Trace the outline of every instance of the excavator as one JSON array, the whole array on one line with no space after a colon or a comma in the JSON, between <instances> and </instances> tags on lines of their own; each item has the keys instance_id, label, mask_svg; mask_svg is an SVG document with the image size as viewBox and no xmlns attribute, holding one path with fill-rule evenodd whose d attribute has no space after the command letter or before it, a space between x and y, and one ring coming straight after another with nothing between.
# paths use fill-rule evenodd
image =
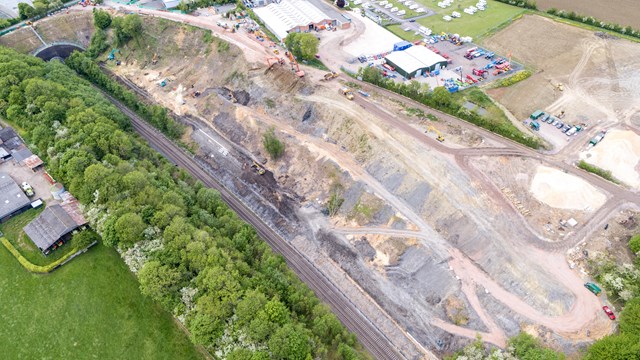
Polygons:
<instances>
[{"instance_id":1,"label":"excavator","mask_svg":"<svg viewBox=\"0 0 640 360\"><path fill-rule=\"evenodd\" d=\"M563 91L564 89L564 85L561 83L554 83L551 79L550 81L551 85L556 89L560 91Z\"/></svg>"},{"instance_id":2,"label":"excavator","mask_svg":"<svg viewBox=\"0 0 640 360\"><path fill-rule=\"evenodd\" d=\"M251 167L256 169L256 170L259 175L264 175L266 171L262 166L255 161L254 160L251 166Z\"/></svg>"},{"instance_id":3,"label":"excavator","mask_svg":"<svg viewBox=\"0 0 640 360\"><path fill-rule=\"evenodd\" d=\"M272 58L267 58L267 62L269 69L274 65L277 64L284 65L285 63L285 62L284 58L278 58L274 57Z\"/></svg>"},{"instance_id":4,"label":"excavator","mask_svg":"<svg viewBox=\"0 0 640 360\"><path fill-rule=\"evenodd\" d=\"M437 134L436 140L440 142L444 142L445 140L446 139L442 136L441 132L434 127L430 125L427 130L426 132L430 132L432 131Z\"/></svg>"},{"instance_id":5,"label":"excavator","mask_svg":"<svg viewBox=\"0 0 640 360\"><path fill-rule=\"evenodd\" d=\"M292 68L292 70L295 70L296 75L299 77L304 77L305 74L304 71L300 70L298 63L295 58L291 52L288 51L284 54L289 58ZM295 64L295 68L294 66Z\"/></svg>"},{"instance_id":6,"label":"excavator","mask_svg":"<svg viewBox=\"0 0 640 360\"><path fill-rule=\"evenodd\" d=\"M336 78L340 75L337 72L333 71L330 72L325 74L323 79L324 81L328 81L334 78Z\"/></svg>"}]
</instances>

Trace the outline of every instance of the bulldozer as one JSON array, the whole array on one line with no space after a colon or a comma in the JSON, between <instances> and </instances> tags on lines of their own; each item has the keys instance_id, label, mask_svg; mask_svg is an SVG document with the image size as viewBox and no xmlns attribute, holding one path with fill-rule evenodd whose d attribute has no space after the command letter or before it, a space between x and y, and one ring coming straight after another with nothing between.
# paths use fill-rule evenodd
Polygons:
<instances>
[{"instance_id":1,"label":"bulldozer","mask_svg":"<svg viewBox=\"0 0 640 360\"><path fill-rule=\"evenodd\" d=\"M429 126L426 132L428 132L427 133L432 131L433 132L437 135L436 140L440 142L444 142L445 140L446 139L442 136L441 132L434 127L433 126Z\"/></svg>"},{"instance_id":2,"label":"bulldozer","mask_svg":"<svg viewBox=\"0 0 640 360\"><path fill-rule=\"evenodd\" d=\"M328 81L339 76L339 74L334 71L332 71L330 72L325 74L323 79L324 81Z\"/></svg>"},{"instance_id":3,"label":"bulldozer","mask_svg":"<svg viewBox=\"0 0 640 360\"><path fill-rule=\"evenodd\" d=\"M350 88L346 87L343 87L338 91L348 99L350 100L354 100L354 96L353 92Z\"/></svg>"},{"instance_id":4,"label":"bulldozer","mask_svg":"<svg viewBox=\"0 0 640 360\"><path fill-rule=\"evenodd\" d=\"M564 85L561 83L555 83L551 80L550 79L550 84L556 89L560 91L563 91L564 89Z\"/></svg>"},{"instance_id":5,"label":"bulldozer","mask_svg":"<svg viewBox=\"0 0 640 360\"><path fill-rule=\"evenodd\" d=\"M153 56L152 60L152 64L155 65L157 64L159 58L157 53L154 53Z\"/></svg>"},{"instance_id":6,"label":"bulldozer","mask_svg":"<svg viewBox=\"0 0 640 360\"><path fill-rule=\"evenodd\" d=\"M251 167L256 169L257 173L260 175L264 175L266 171L263 167L254 160L251 166Z\"/></svg>"}]
</instances>

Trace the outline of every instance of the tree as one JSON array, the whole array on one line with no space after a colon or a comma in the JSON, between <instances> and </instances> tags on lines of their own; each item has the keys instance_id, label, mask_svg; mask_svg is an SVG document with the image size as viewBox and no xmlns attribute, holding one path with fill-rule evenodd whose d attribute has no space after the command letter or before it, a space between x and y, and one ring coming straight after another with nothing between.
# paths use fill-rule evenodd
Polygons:
<instances>
[{"instance_id":1,"label":"tree","mask_svg":"<svg viewBox=\"0 0 640 360\"><path fill-rule=\"evenodd\" d=\"M26 3L18 3L18 9L19 15L22 20L26 20L36 15L36 10L30 5Z\"/></svg>"},{"instance_id":2,"label":"tree","mask_svg":"<svg viewBox=\"0 0 640 360\"><path fill-rule=\"evenodd\" d=\"M508 345L513 348L513 353L519 360L555 360L564 359L563 355L555 352L551 349L545 348L535 338L529 334L522 332L509 340Z\"/></svg>"},{"instance_id":3,"label":"tree","mask_svg":"<svg viewBox=\"0 0 640 360\"><path fill-rule=\"evenodd\" d=\"M129 40L136 37L140 35L142 31L142 22L140 18L137 14L130 14L123 17L117 17L110 22L115 30L116 41L118 45L122 45L126 44Z\"/></svg>"},{"instance_id":4,"label":"tree","mask_svg":"<svg viewBox=\"0 0 640 360\"><path fill-rule=\"evenodd\" d=\"M290 51L291 51L293 55L300 59L306 60L310 60L314 59L318 51L319 40L316 36L310 33L289 33L285 39L285 44Z\"/></svg>"},{"instance_id":5,"label":"tree","mask_svg":"<svg viewBox=\"0 0 640 360\"><path fill-rule=\"evenodd\" d=\"M337 0L336 3L336 5L340 8L344 8L346 4L346 1L344 0Z\"/></svg>"},{"instance_id":6,"label":"tree","mask_svg":"<svg viewBox=\"0 0 640 360\"><path fill-rule=\"evenodd\" d=\"M138 214L132 213L126 213L119 218L115 223L114 228L117 238L121 244L131 245L143 239L143 233L146 227L146 225Z\"/></svg>"},{"instance_id":7,"label":"tree","mask_svg":"<svg viewBox=\"0 0 640 360\"><path fill-rule=\"evenodd\" d=\"M640 337L640 298L637 297L630 300L626 303L624 308L620 316L620 332L624 334L634 335Z\"/></svg>"},{"instance_id":8,"label":"tree","mask_svg":"<svg viewBox=\"0 0 640 360\"><path fill-rule=\"evenodd\" d=\"M153 260L145 263L141 270L139 271L138 276L142 293L150 297L164 305L170 307L174 301L173 297L181 281L181 276L178 270L167 265L163 265L158 261Z\"/></svg>"},{"instance_id":9,"label":"tree","mask_svg":"<svg viewBox=\"0 0 640 360\"><path fill-rule=\"evenodd\" d=\"M97 10L94 8L93 18L94 20L94 24L97 28L102 29L106 29L111 25L112 19L110 15L107 11L101 10Z\"/></svg>"},{"instance_id":10,"label":"tree","mask_svg":"<svg viewBox=\"0 0 640 360\"><path fill-rule=\"evenodd\" d=\"M305 360L311 356L309 342L304 330L291 324L286 324L275 332L268 342L269 348L275 359L300 360Z\"/></svg>"},{"instance_id":11,"label":"tree","mask_svg":"<svg viewBox=\"0 0 640 360\"><path fill-rule=\"evenodd\" d=\"M95 241L99 241L100 237L95 231L88 229L86 230L80 231L73 234L72 238L73 244L79 249L84 249Z\"/></svg>"},{"instance_id":12,"label":"tree","mask_svg":"<svg viewBox=\"0 0 640 360\"><path fill-rule=\"evenodd\" d=\"M632 252L636 254L640 253L640 234L632 237L629 241L628 245Z\"/></svg>"},{"instance_id":13,"label":"tree","mask_svg":"<svg viewBox=\"0 0 640 360\"><path fill-rule=\"evenodd\" d=\"M282 156L284 152L285 148L284 143L282 142L276 137L274 128L272 126L263 136L263 145L265 149L272 159L276 160Z\"/></svg>"},{"instance_id":14,"label":"tree","mask_svg":"<svg viewBox=\"0 0 640 360\"><path fill-rule=\"evenodd\" d=\"M436 103L438 105L443 107L447 107L451 105L452 101L451 95L447 89L443 87L436 87L433 92L432 95L433 99Z\"/></svg>"},{"instance_id":15,"label":"tree","mask_svg":"<svg viewBox=\"0 0 640 360\"><path fill-rule=\"evenodd\" d=\"M586 360L600 360L604 359L611 360L636 360L640 359L640 337L627 334L621 334L619 335L611 335L603 338L597 341L590 347L588 349L583 359Z\"/></svg>"}]
</instances>

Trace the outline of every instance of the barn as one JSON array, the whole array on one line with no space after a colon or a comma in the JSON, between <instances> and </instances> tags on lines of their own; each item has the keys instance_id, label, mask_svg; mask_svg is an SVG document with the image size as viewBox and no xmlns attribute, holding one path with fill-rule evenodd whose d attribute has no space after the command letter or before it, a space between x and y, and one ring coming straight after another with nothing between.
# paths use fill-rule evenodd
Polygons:
<instances>
[{"instance_id":1,"label":"barn","mask_svg":"<svg viewBox=\"0 0 640 360\"><path fill-rule=\"evenodd\" d=\"M400 51L393 51L385 57L385 62L403 76L408 79L443 68L448 64L448 60L423 46L412 46Z\"/></svg>"}]
</instances>

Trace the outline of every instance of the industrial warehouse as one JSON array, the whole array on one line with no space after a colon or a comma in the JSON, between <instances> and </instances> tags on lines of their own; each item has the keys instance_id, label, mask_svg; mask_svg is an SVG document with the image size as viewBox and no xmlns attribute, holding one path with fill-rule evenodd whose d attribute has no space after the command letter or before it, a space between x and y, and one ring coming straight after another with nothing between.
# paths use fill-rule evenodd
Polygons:
<instances>
[{"instance_id":1,"label":"industrial warehouse","mask_svg":"<svg viewBox=\"0 0 640 360\"><path fill-rule=\"evenodd\" d=\"M289 32L305 32L315 30L330 29L335 27L348 28L350 24L348 21L342 22L335 17L331 17L308 1L298 0L282 0L282 1L254 9L255 14L260 18L267 28L277 36L281 40L285 38Z\"/></svg>"},{"instance_id":2,"label":"industrial warehouse","mask_svg":"<svg viewBox=\"0 0 640 360\"><path fill-rule=\"evenodd\" d=\"M394 47L398 50L392 52L385 57L385 62L396 71L403 76L408 79L435 71L445 67L448 63L447 59L423 46L412 46L408 42L406 46Z\"/></svg>"}]
</instances>

